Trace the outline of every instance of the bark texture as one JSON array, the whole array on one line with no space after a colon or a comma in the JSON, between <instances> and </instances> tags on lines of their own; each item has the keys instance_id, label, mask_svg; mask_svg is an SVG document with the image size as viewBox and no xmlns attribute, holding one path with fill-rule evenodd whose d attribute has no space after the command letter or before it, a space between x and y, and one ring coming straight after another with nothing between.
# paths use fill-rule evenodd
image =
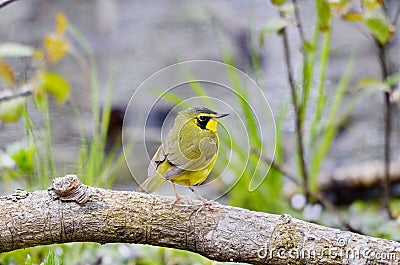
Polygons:
<instances>
[{"instance_id":1,"label":"bark texture","mask_svg":"<svg viewBox=\"0 0 400 265\"><path fill-rule=\"evenodd\" d=\"M286 215L276 215L251 211L244 209L217 204L198 211L202 204L193 200L183 200L173 204L173 198L140 193L108 190L81 185L74 177L67 176L56 180L51 189L32 192L18 191L14 194L0 198L0 252L46 244L73 242L124 243L146 244L183 249L198 253L213 260L242 262L260 264L398 264L400 257L400 243L388 240L370 237L301 221Z\"/></svg>"}]
</instances>

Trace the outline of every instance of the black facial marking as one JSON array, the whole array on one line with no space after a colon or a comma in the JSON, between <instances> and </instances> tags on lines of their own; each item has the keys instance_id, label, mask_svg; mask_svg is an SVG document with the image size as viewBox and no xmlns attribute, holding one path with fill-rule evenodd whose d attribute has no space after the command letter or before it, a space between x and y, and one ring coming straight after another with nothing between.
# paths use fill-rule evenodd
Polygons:
<instances>
[{"instance_id":1,"label":"black facial marking","mask_svg":"<svg viewBox=\"0 0 400 265\"><path fill-rule=\"evenodd\" d=\"M196 122L198 126L202 129L208 129L206 128L207 124L211 118L210 116L200 116L196 118Z\"/></svg>"}]
</instances>

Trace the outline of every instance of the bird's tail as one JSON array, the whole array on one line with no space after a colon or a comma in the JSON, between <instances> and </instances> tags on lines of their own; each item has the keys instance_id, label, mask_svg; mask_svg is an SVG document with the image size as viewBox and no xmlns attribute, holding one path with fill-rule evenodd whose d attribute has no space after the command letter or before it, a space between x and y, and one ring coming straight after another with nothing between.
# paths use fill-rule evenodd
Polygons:
<instances>
[{"instance_id":1,"label":"bird's tail","mask_svg":"<svg viewBox=\"0 0 400 265\"><path fill-rule=\"evenodd\" d=\"M153 175L148 177L137 189L136 191L141 192L145 192L150 193L156 190L163 185L166 181L159 173Z\"/></svg>"}]
</instances>

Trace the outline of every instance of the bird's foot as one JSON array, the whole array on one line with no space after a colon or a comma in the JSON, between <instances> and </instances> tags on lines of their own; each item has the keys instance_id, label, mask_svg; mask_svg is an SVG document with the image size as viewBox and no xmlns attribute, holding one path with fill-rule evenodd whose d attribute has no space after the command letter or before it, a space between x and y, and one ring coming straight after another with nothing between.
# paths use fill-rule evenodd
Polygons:
<instances>
[{"instance_id":1,"label":"bird's foot","mask_svg":"<svg viewBox=\"0 0 400 265\"><path fill-rule=\"evenodd\" d=\"M174 201L170 204L170 207L174 206L177 202L185 198L183 197L185 196L176 195L176 197Z\"/></svg>"},{"instance_id":2,"label":"bird's foot","mask_svg":"<svg viewBox=\"0 0 400 265\"><path fill-rule=\"evenodd\" d=\"M201 211L207 207L211 207L213 205L217 203L217 202L210 200L211 201L204 199L202 199L202 204L200 204L200 208L196 211L196 215L201 212Z\"/></svg>"}]
</instances>

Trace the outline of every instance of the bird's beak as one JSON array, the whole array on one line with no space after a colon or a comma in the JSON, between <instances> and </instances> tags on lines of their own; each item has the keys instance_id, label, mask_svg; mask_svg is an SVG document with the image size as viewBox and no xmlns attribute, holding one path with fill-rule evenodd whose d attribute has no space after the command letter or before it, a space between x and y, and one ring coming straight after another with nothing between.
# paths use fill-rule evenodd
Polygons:
<instances>
[{"instance_id":1,"label":"bird's beak","mask_svg":"<svg viewBox=\"0 0 400 265\"><path fill-rule=\"evenodd\" d=\"M213 119L217 119L230 115L228 114L217 114L217 115L213 117Z\"/></svg>"}]
</instances>

